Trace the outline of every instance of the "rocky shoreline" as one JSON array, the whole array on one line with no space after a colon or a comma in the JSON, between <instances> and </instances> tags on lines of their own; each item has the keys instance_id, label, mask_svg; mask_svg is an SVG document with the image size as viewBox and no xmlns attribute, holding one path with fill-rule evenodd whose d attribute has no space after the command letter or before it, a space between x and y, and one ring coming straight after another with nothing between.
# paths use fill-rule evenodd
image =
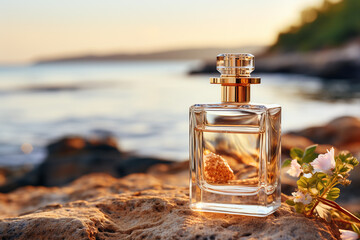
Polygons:
<instances>
[{"instance_id":1,"label":"rocky shoreline","mask_svg":"<svg viewBox=\"0 0 360 240\"><path fill-rule=\"evenodd\" d=\"M94 139L86 139L79 137L67 137L48 145L49 155L42 165L17 180L2 186L2 190L15 190L8 193L0 193L0 237L6 239L213 239L341 239L336 225L314 218L308 218L296 213L284 203L276 213L264 218L259 218L222 214L201 213L191 211L188 206L188 161L176 163L159 159L144 158L119 150L113 138L109 137ZM353 117L340 117L324 125L284 134L282 138L282 159L287 158L291 147L303 148L315 143L319 143L318 152L324 152L332 146L338 151L347 149L360 158L360 120ZM352 184L346 188L341 188L341 196L339 200L344 207L355 213L360 213L360 195L358 191L360 184L360 170L356 167L351 176ZM295 188L295 179L282 172L282 192L289 195ZM282 195L283 201L289 197ZM25 185L43 185L41 186L23 186Z\"/></svg>"},{"instance_id":2,"label":"rocky shoreline","mask_svg":"<svg viewBox=\"0 0 360 240\"><path fill-rule=\"evenodd\" d=\"M104 135L91 138L85 138L78 136L68 136L49 144L47 147L48 154L43 163L38 166L31 167L27 166L15 169L11 169L3 167L0 171L0 192L9 192L14 190L19 187L30 185L51 187L56 186L62 186L71 182L84 175L91 173L106 173L114 177L122 177L134 173L146 173L155 165L159 164L166 165L172 165L175 161L148 157L139 156L133 153L121 150L117 145L116 139L110 135ZM310 145L319 143L318 152L325 152L333 146L338 150L347 150L353 153L356 157L360 159L360 120L354 117L340 117L322 126L316 126L307 128L300 131L294 131L283 134L282 139L282 159L287 159L291 147L296 147L305 148ZM184 168L188 169L187 162L184 162ZM289 180L286 176L282 180ZM289 194L290 189L287 192L285 188L283 190ZM356 182L360 183L360 177ZM353 184L351 185L356 187L359 185Z\"/></svg>"},{"instance_id":3,"label":"rocky shoreline","mask_svg":"<svg viewBox=\"0 0 360 240\"><path fill-rule=\"evenodd\" d=\"M255 56L256 60L256 64L255 69L256 73L289 73L300 74L319 77L325 79L339 79L360 80L360 39L357 39L340 47L332 49L327 49L309 52L305 53L297 52L282 53L278 52L260 54ZM214 62L206 63L198 69L194 69L188 74L200 74L217 73L215 61Z\"/></svg>"},{"instance_id":4,"label":"rocky shoreline","mask_svg":"<svg viewBox=\"0 0 360 240\"><path fill-rule=\"evenodd\" d=\"M107 173L114 177L122 177L134 173L144 173L151 167L156 164L168 164L173 163L173 161L149 157L142 157L130 152L125 152L118 147L116 139L110 135L98 136L90 138L86 138L78 136L68 136L51 143L46 147L48 152L47 156L41 164L32 168L24 169L23 168L11 170L7 168L3 168L0 172L0 180L2 177L2 184L0 184L0 192L8 192L14 190L19 187L28 185L39 186L61 186L70 182L84 175L96 172Z\"/></svg>"}]
</instances>

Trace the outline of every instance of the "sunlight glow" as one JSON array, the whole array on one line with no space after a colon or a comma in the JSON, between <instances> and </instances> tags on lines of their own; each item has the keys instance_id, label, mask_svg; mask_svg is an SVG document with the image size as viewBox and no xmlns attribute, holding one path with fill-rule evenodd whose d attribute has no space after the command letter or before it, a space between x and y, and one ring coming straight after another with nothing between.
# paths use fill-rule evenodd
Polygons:
<instances>
[{"instance_id":1,"label":"sunlight glow","mask_svg":"<svg viewBox=\"0 0 360 240\"><path fill-rule=\"evenodd\" d=\"M99 54L133 52L147 52L179 48L202 47L237 47L247 45L268 45L275 41L277 34L299 19L301 12L305 7L317 5L324 0L273 0L243 1L229 0L221 2L213 0L183 1L144 0L136 1L120 1L112 0L101 2L91 0L67 1L36 1L4 0L0 9L0 30L3 34L0 39L0 63L12 63L31 62L41 57L48 57L84 54Z\"/></svg>"},{"instance_id":2,"label":"sunlight glow","mask_svg":"<svg viewBox=\"0 0 360 240\"><path fill-rule=\"evenodd\" d=\"M30 154L33 150L33 146L29 143L23 143L21 146L21 151L25 154Z\"/></svg>"}]
</instances>

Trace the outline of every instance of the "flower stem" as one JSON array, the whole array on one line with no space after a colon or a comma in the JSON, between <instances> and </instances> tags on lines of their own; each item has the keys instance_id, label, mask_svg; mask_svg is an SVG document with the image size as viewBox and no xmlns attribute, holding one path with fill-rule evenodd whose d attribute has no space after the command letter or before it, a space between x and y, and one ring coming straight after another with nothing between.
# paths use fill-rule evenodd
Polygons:
<instances>
[{"instance_id":1,"label":"flower stem","mask_svg":"<svg viewBox=\"0 0 360 240\"><path fill-rule=\"evenodd\" d=\"M343 213L348 216L355 221L359 223L360 223L360 219L350 212L336 203L336 202L320 197L317 198L317 199L324 204L336 209L337 210Z\"/></svg>"},{"instance_id":2,"label":"flower stem","mask_svg":"<svg viewBox=\"0 0 360 240\"><path fill-rule=\"evenodd\" d=\"M331 181L327 187L326 187L324 191L320 196L321 197L318 197L315 203L308 214L305 215L310 216L313 214L313 213L315 209L319 203L319 202L318 198L322 198L334 185L336 183L337 179L336 175L334 175L333 179Z\"/></svg>"}]
</instances>

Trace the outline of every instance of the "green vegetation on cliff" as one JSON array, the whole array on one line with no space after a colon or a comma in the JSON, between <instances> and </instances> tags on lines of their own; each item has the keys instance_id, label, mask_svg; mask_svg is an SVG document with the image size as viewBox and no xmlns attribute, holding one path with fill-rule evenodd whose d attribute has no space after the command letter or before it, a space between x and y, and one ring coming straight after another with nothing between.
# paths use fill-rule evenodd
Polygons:
<instances>
[{"instance_id":1,"label":"green vegetation on cliff","mask_svg":"<svg viewBox=\"0 0 360 240\"><path fill-rule=\"evenodd\" d=\"M320 8L310 8L303 11L300 26L293 26L288 30L286 32L280 33L276 42L271 48L270 50L289 52L290 51L308 51L338 46L360 36L360 0L345 0L335 3L325 0L323 4Z\"/></svg>"}]
</instances>

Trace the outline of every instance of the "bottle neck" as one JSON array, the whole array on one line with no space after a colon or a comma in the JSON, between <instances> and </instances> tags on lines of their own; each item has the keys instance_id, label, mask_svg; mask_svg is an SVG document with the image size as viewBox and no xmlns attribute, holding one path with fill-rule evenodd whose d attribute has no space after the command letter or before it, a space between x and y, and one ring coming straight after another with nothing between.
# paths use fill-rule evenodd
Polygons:
<instances>
[{"instance_id":1,"label":"bottle neck","mask_svg":"<svg viewBox=\"0 0 360 240\"><path fill-rule=\"evenodd\" d=\"M221 96L222 102L231 103L246 103L250 102L250 86L249 84L247 85L222 85L221 88Z\"/></svg>"}]
</instances>

